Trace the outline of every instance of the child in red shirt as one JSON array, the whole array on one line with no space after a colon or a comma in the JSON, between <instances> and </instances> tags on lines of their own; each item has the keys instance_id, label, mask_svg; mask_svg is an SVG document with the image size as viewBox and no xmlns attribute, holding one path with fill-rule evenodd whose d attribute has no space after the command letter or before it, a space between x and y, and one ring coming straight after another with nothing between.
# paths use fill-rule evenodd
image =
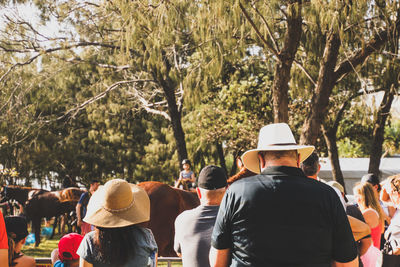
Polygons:
<instances>
[{"instance_id":1,"label":"child in red shirt","mask_svg":"<svg viewBox=\"0 0 400 267\"><path fill-rule=\"evenodd\" d=\"M4 220L3 215L0 210L0 266L4 266L8 267L8 241L5 224Z\"/></svg>"}]
</instances>

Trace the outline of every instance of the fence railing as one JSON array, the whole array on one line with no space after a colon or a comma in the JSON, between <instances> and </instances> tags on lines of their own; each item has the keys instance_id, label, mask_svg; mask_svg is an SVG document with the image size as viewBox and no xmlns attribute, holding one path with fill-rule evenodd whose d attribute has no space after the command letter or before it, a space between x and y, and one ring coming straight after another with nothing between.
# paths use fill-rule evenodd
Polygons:
<instances>
[{"instance_id":1,"label":"fence railing","mask_svg":"<svg viewBox=\"0 0 400 267\"><path fill-rule=\"evenodd\" d=\"M182 259L178 257L159 257L158 259L158 263L167 263L167 266L170 267L172 266L172 263L181 263L182 261ZM36 266L39 267L52 267L51 260L50 258L37 258L35 259L36 263Z\"/></svg>"}]
</instances>

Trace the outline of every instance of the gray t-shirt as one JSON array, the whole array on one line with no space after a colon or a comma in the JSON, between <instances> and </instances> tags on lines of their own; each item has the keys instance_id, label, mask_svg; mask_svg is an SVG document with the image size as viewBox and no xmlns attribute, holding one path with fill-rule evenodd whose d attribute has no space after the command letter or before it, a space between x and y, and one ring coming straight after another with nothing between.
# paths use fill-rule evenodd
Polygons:
<instances>
[{"instance_id":1,"label":"gray t-shirt","mask_svg":"<svg viewBox=\"0 0 400 267\"><path fill-rule=\"evenodd\" d=\"M151 267L155 266L155 259L157 251L157 245L155 241L154 237L150 229L139 227L135 227L137 228L132 228L132 232L131 234L135 249L135 254L131 255L131 258L122 266L125 267L133 266L142 267ZM77 251L77 254L95 267L113 267L113 264L107 264L100 261L99 257L99 253L97 249L94 245L95 230L85 235Z\"/></svg>"},{"instance_id":2,"label":"gray t-shirt","mask_svg":"<svg viewBox=\"0 0 400 267\"><path fill-rule=\"evenodd\" d=\"M186 172L184 169L182 172L181 170L180 176L184 179L191 179L192 175L193 175L193 171Z\"/></svg>"},{"instance_id":3,"label":"gray t-shirt","mask_svg":"<svg viewBox=\"0 0 400 267\"><path fill-rule=\"evenodd\" d=\"M209 253L211 245L211 235L218 211L219 206L209 206L201 205L194 209L185 211L178 216L175 221L175 231L174 250L177 252L182 254L182 260L183 266L196 267L209 267Z\"/></svg>"}]
</instances>

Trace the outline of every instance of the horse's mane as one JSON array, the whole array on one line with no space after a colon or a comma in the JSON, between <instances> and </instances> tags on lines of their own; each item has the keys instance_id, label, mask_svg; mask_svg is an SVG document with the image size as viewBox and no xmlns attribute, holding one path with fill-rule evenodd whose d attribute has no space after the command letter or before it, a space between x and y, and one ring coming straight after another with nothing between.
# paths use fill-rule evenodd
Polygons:
<instances>
[{"instance_id":1,"label":"horse's mane","mask_svg":"<svg viewBox=\"0 0 400 267\"><path fill-rule=\"evenodd\" d=\"M241 179L244 178L256 175L257 174L249 170L244 167L242 167L239 172L232 176L227 180L228 185L230 185L236 181Z\"/></svg>"},{"instance_id":2,"label":"horse's mane","mask_svg":"<svg viewBox=\"0 0 400 267\"><path fill-rule=\"evenodd\" d=\"M42 190L40 189L30 187L26 187L17 185L3 185L3 187L11 188L15 189L30 190Z\"/></svg>"}]
</instances>

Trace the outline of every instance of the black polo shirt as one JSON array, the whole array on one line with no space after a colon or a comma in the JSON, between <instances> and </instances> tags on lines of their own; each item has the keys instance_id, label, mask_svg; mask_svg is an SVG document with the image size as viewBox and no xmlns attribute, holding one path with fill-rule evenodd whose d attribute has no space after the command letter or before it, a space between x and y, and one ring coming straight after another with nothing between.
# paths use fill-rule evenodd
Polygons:
<instances>
[{"instance_id":1,"label":"black polo shirt","mask_svg":"<svg viewBox=\"0 0 400 267\"><path fill-rule=\"evenodd\" d=\"M212 235L212 246L217 249L231 249L232 261L231 266L294 266L331 266L331 261L346 262L353 260L357 255L355 243L345 211L335 191L328 185L305 176L301 169L292 167L277 166L267 168L262 174L240 180L232 184L227 191L222 201Z\"/></svg>"}]
</instances>

